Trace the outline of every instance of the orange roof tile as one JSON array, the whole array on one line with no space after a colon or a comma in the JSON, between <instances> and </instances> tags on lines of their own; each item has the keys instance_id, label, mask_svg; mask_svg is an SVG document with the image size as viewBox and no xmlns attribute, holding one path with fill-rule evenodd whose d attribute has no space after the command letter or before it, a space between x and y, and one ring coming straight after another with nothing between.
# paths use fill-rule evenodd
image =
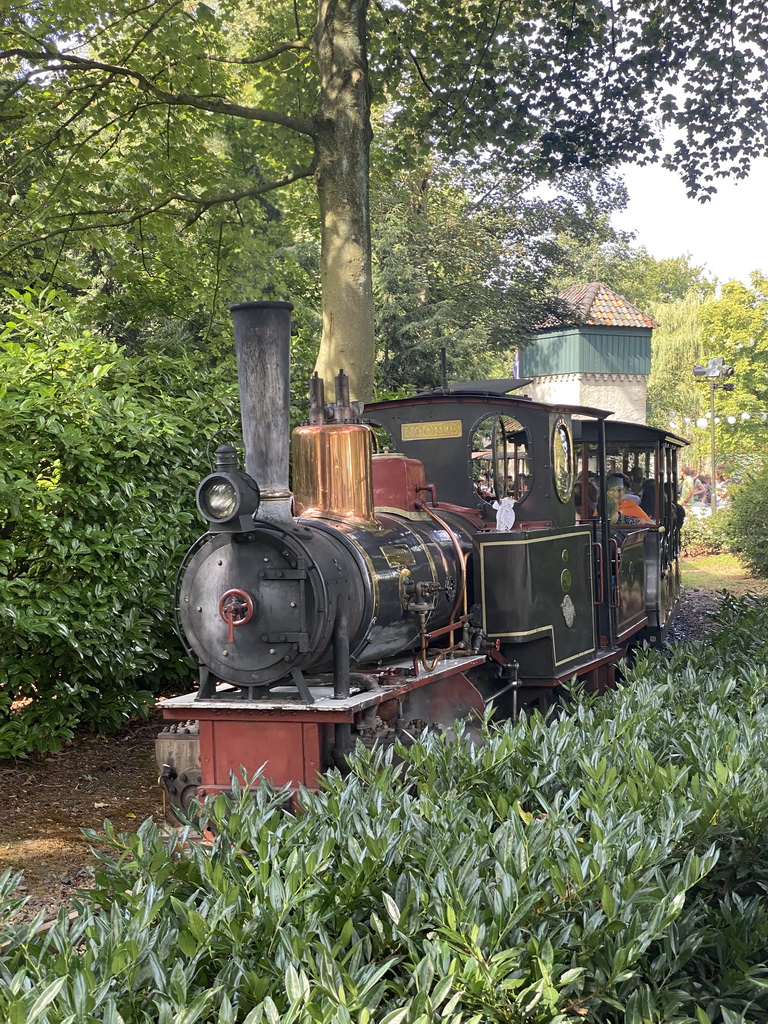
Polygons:
<instances>
[{"instance_id":1,"label":"orange roof tile","mask_svg":"<svg viewBox=\"0 0 768 1024\"><path fill-rule=\"evenodd\" d=\"M551 316L537 327L546 328L561 326L590 325L608 327L631 327L652 329L660 326L627 300L599 281L583 285L572 285L559 294L559 298L574 310L574 316L562 318Z\"/></svg>"}]
</instances>

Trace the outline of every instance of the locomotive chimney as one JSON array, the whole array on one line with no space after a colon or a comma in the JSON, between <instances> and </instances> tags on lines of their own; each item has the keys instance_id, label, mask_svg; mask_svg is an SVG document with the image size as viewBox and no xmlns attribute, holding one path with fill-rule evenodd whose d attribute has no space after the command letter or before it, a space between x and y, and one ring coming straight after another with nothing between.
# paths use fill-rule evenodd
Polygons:
<instances>
[{"instance_id":1,"label":"locomotive chimney","mask_svg":"<svg viewBox=\"0 0 768 1024\"><path fill-rule=\"evenodd\" d=\"M230 307L233 315L245 457L245 472L258 483L261 493L260 518L287 519L291 517L291 493L289 489L290 381L290 315L293 305L287 302L266 301L242 303Z\"/></svg>"}]
</instances>

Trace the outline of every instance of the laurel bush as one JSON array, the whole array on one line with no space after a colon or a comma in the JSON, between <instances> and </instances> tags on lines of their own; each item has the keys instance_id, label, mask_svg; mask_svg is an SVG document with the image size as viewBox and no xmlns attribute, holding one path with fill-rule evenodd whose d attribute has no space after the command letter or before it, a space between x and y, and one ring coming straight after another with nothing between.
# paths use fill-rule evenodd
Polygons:
<instances>
[{"instance_id":1,"label":"laurel bush","mask_svg":"<svg viewBox=\"0 0 768 1024\"><path fill-rule=\"evenodd\" d=\"M730 508L723 508L709 515L701 516L691 513L686 516L681 533L682 552L685 556L696 557L720 553L730 550L730 537L728 524L730 513Z\"/></svg>"},{"instance_id":2,"label":"laurel bush","mask_svg":"<svg viewBox=\"0 0 768 1024\"><path fill-rule=\"evenodd\" d=\"M234 784L232 800L220 796L203 808L216 838L208 845L192 841L188 831L168 838L150 821L135 835L119 835L106 823L94 890L80 897L74 922L63 912L48 933L36 932L36 922L13 923L12 877L0 882L7 905L0 958L0 1019L27 1024L192 1024L197 1021L230 1024L429 1024L567 1024L762 1024L768 1017L768 709L766 705L768 602L725 601L719 637L664 653L642 650L618 690L601 698L574 691L568 710L547 723L537 712L513 725L489 726L484 744L473 744L458 735L427 735L393 755L357 749L349 778L331 772L316 793L303 793L299 815L285 813L282 793Z\"/></svg>"},{"instance_id":3,"label":"laurel bush","mask_svg":"<svg viewBox=\"0 0 768 1024\"><path fill-rule=\"evenodd\" d=\"M183 552L202 528L194 513L194 487L207 468L206 440L223 423L236 423L236 386L232 369L212 369L184 357L127 357L120 347L79 326L77 316L60 296L10 293L0 337L0 758L57 749L79 723L106 732L144 708L150 691L191 672L171 628L173 578Z\"/></svg>"}]
</instances>

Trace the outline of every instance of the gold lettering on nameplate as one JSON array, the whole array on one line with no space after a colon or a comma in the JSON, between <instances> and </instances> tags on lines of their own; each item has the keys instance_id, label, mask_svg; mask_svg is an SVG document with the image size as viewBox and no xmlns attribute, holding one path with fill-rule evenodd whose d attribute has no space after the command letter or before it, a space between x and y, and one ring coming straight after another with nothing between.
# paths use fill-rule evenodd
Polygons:
<instances>
[{"instance_id":1,"label":"gold lettering on nameplate","mask_svg":"<svg viewBox=\"0 0 768 1024\"><path fill-rule=\"evenodd\" d=\"M403 424L401 428L401 439L405 441L462 437L462 420L447 420L443 421L422 422Z\"/></svg>"}]
</instances>

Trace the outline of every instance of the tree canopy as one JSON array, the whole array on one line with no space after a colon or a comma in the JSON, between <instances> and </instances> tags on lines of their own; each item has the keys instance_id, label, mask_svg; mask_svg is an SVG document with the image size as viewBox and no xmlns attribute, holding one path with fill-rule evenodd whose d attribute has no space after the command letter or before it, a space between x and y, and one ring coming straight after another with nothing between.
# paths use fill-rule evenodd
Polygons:
<instances>
[{"instance_id":1,"label":"tree canopy","mask_svg":"<svg viewBox=\"0 0 768 1024\"><path fill-rule=\"evenodd\" d=\"M315 185L321 245L323 333L319 366L326 378L344 365L360 398L371 392L374 353L368 177L372 131L376 130L375 172L384 176L431 151L463 165L475 161L534 181L570 168L610 167L622 160L660 159L664 131L676 132L666 161L680 172L691 194L709 195L719 173L745 174L768 140L766 52L768 17L759 1L579 3L525 1L513 7L487 1L391 0L309 0L205 3L83 0L13 0L0 19L0 56L7 63L0 94L2 188L8 203L1 225L4 258L22 269L31 261L51 280L71 242L115 260L115 232L129 236L128 255L141 254L145 241L185 229L193 244L202 221L205 243L230 251L248 239L260 277L247 297L268 293L279 279L262 244L272 226L269 194L284 186Z\"/></svg>"},{"instance_id":2,"label":"tree canopy","mask_svg":"<svg viewBox=\"0 0 768 1024\"><path fill-rule=\"evenodd\" d=\"M519 178L457 168L451 173L434 164L423 169L405 169L387 186L380 184L373 196L373 270L378 382L384 389L440 385L440 348L446 347L448 378L457 380L510 375L514 348L528 343L533 326L562 311L563 303L553 297L558 277L573 270L574 255L586 244L613 237L608 213L624 204L624 188L617 180L583 172L568 176L544 196L525 188Z\"/></svg>"},{"instance_id":3,"label":"tree canopy","mask_svg":"<svg viewBox=\"0 0 768 1024\"><path fill-rule=\"evenodd\" d=\"M719 421L717 436L718 457L728 463L741 456L764 457L768 438L768 291L768 277L753 273L751 288L733 280L723 286L720 297L702 308L702 325L706 357L722 356L734 369L732 392L718 391L716 398L716 414Z\"/></svg>"},{"instance_id":4,"label":"tree canopy","mask_svg":"<svg viewBox=\"0 0 768 1024\"><path fill-rule=\"evenodd\" d=\"M710 467L710 390L706 379L693 376L693 365L706 363L711 357L721 357L734 368L734 375L727 380L728 390L715 389L716 462L735 472L742 465L753 465L758 455L764 454L768 437L768 281L761 274L753 274L751 288L733 280L723 285L717 298L702 278L684 297L671 302L653 302L644 308L662 325L654 332L651 374L648 387L649 423L664 429L670 426L691 440L692 446L687 457L693 465Z\"/></svg>"}]
</instances>

